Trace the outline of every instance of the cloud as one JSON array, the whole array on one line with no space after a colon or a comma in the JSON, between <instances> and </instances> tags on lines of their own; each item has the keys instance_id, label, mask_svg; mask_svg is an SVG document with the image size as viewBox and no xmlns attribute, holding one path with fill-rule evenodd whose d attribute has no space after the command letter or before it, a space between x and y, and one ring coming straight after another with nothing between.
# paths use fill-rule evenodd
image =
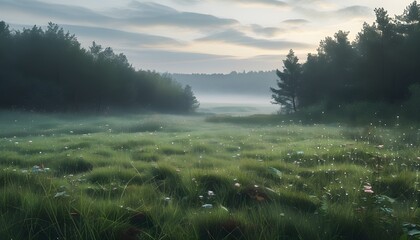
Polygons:
<instances>
[{"instance_id":1,"label":"cloud","mask_svg":"<svg viewBox=\"0 0 420 240\"><path fill-rule=\"evenodd\" d=\"M173 2L178 3L184 5L196 4L203 1L204 0L173 0Z\"/></svg>"},{"instance_id":2,"label":"cloud","mask_svg":"<svg viewBox=\"0 0 420 240\"><path fill-rule=\"evenodd\" d=\"M96 12L87 8L76 6L41 2L36 0L0 0L0 7L2 10L13 11L30 16L42 17L48 19L47 21L57 21L71 23L77 23L80 25L91 25L102 26L106 25L114 27L123 26L163 26L202 29L217 28L239 24L235 19L220 18L207 14L188 12L182 12L167 6L150 2L141 2L133 1L126 7L109 10L108 12Z\"/></svg>"},{"instance_id":3,"label":"cloud","mask_svg":"<svg viewBox=\"0 0 420 240\"><path fill-rule=\"evenodd\" d=\"M264 49L275 50L295 48L306 48L310 45L302 43L290 41L276 40L270 40L253 38L245 35L244 33L234 30L227 30L222 32L214 34L196 40L199 41L206 42L221 42L239 45L257 48Z\"/></svg>"},{"instance_id":4,"label":"cloud","mask_svg":"<svg viewBox=\"0 0 420 240\"><path fill-rule=\"evenodd\" d=\"M327 1L323 0L288 0L288 3L291 4L306 4L321 3L321 4Z\"/></svg>"},{"instance_id":5,"label":"cloud","mask_svg":"<svg viewBox=\"0 0 420 240\"><path fill-rule=\"evenodd\" d=\"M184 64L203 61L214 60L233 59L233 56L208 54L177 51L161 50L136 50L133 52L142 57L146 57L149 62L149 60L164 63L175 63L175 62Z\"/></svg>"},{"instance_id":6,"label":"cloud","mask_svg":"<svg viewBox=\"0 0 420 240\"><path fill-rule=\"evenodd\" d=\"M116 13L119 16L126 16L120 19L127 23L139 26L171 26L193 28L215 28L237 24L238 24L238 20L224 18L220 18L207 14L188 12L181 12L167 6L150 2L145 3L134 1L129 4L128 8L120 9L112 12Z\"/></svg>"},{"instance_id":7,"label":"cloud","mask_svg":"<svg viewBox=\"0 0 420 240\"><path fill-rule=\"evenodd\" d=\"M362 17L369 16L373 14L371 9L367 7L363 6L348 6L350 7L343 8L336 11L335 12L336 15L338 16L357 17Z\"/></svg>"},{"instance_id":8,"label":"cloud","mask_svg":"<svg viewBox=\"0 0 420 240\"><path fill-rule=\"evenodd\" d=\"M16 11L20 13L24 13L25 15L59 19L68 21L77 22L100 22L104 24L111 22L113 19L97 13L89 9L82 7L66 5L58 4L46 3L34 0L2 0L0 3L0 8L4 11Z\"/></svg>"},{"instance_id":9,"label":"cloud","mask_svg":"<svg viewBox=\"0 0 420 240\"><path fill-rule=\"evenodd\" d=\"M273 0L232 0L232 1L245 4L252 4L265 5L269 6L284 7L289 5L283 1Z\"/></svg>"},{"instance_id":10,"label":"cloud","mask_svg":"<svg viewBox=\"0 0 420 240\"><path fill-rule=\"evenodd\" d=\"M369 17L373 14L371 8L364 6L355 5L353 6L349 6L344 8L327 11L319 11L314 8L299 7L295 7L295 10L299 11L307 16L317 20L322 19L351 19L363 17Z\"/></svg>"},{"instance_id":11,"label":"cloud","mask_svg":"<svg viewBox=\"0 0 420 240\"><path fill-rule=\"evenodd\" d=\"M286 2L278 0L174 0L172 1L177 3L184 4L194 4L207 1L207 2L214 1L218 1L226 4L227 3L231 2L232 3L246 4L253 5L263 5L267 6L284 7L289 5Z\"/></svg>"},{"instance_id":12,"label":"cloud","mask_svg":"<svg viewBox=\"0 0 420 240\"><path fill-rule=\"evenodd\" d=\"M259 35L262 35L267 37L271 37L276 35L276 34L281 32L285 30L282 29L273 27L263 27L260 25L256 24L252 24L250 27L252 31L253 32Z\"/></svg>"},{"instance_id":13,"label":"cloud","mask_svg":"<svg viewBox=\"0 0 420 240\"><path fill-rule=\"evenodd\" d=\"M156 70L160 72L185 73L198 72L196 73L228 72L232 71L234 65L237 61L235 57L227 55L206 54L189 52L151 49L152 50L133 50L126 53L129 60L132 63L139 69L145 69Z\"/></svg>"},{"instance_id":14,"label":"cloud","mask_svg":"<svg viewBox=\"0 0 420 240\"><path fill-rule=\"evenodd\" d=\"M181 46L184 44L171 38L153 35L141 33L136 33L97 27L91 27L71 25L59 25L64 29L69 32L76 35L78 37L82 37L86 39L91 39L88 41L97 41L98 44L102 44L102 42L114 42L119 45L134 47L149 47L153 46L157 47L162 45Z\"/></svg>"},{"instance_id":15,"label":"cloud","mask_svg":"<svg viewBox=\"0 0 420 240\"><path fill-rule=\"evenodd\" d=\"M289 25L301 25L311 22L305 19L288 19L281 22Z\"/></svg>"}]
</instances>

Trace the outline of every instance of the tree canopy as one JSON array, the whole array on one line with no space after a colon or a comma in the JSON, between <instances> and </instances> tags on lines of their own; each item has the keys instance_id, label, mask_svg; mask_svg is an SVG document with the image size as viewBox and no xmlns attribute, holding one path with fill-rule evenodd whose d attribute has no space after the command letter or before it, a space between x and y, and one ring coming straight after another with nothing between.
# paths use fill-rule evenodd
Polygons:
<instances>
[{"instance_id":1,"label":"tree canopy","mask_svg":"<svg viewBox=\"0 0 420 240\"><path fill-rule=\"evenodd\" d=\"M339 31L332 37L327 37L320 42L317 54L308 54L306 62L302 66L302 71L296 88L297 108L303 108L321 104L329 108L337 108L344 104L356 102L382 102L390 104L398 104L408 100L412 94L413 89L419 89L411 86L420 83L420 5L414 0L401 15L392 18L384 8L375 8L376 20L372 25L365 22L353 43L348 38L348 32ZM280 95L286 98L292 96L289 88L284 83L280 86L281 90ZM283 80L284 73L278 76ZM285 61L289 61L288 55ZM277 102L282 102L280 98Z\"/></svg>"},{"instance_id":2,"label":"tree canopy","mask_svg":"<svg viewBox=\"0 0 420 240\"><path fill-rule=\"evenodd\" d=\"M7 109L21 109L47 111L73 111L88 110L105 111L111 108L149 109L162 111L183 112L192 111L199 105L190 88L184 88L168 76L149 71L135 70L128 61L125 55L121 53L117 54L109 47L104 48L94 41L88 50L82 48L76 37L60 28L57 24L49 23L45 30L37 26L27 29L12 31L6 23L1 20L0 25L0 108Z\"/></svg>"}]
</instances>

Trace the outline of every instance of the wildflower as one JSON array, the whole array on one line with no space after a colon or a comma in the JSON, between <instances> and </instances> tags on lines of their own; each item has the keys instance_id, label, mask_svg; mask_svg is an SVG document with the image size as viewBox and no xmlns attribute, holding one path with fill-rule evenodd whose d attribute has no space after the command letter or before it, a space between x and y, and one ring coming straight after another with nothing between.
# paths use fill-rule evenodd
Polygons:
<instances>
[{"instance_id":1,"label":"wildflower","mask_svg":"<svg viewBox=\"0 0 420 240\"><path fill-rule=\"evenodd\" d=\"M373 190L369 189L365 189L364 192L367 193L373 194L375 192Z\"/></svg>"},{"instance_id":2,"label":"wildflower","mask_svg":"<svg viewBox=\"0 0 420 240\"><path fill-rule=\"evenodd\" d=\"M211 197L215 196L214 192L209 190L208 192L208 196Z\"/></svg>"},{"instance_id":3,"label":"wildflower","mask_svg":"<svg viewBox=\"0 0 420 240\"><path fill-rule=\"evenodd\" d=\"M239 188L241 185L240 183L235 183L234 186Z\"/></svg>"},{"instance_id":4,"label":"wildflower","mask_svg":"<svg viewBox=\"0 0 420 240\"><path fill-rule=\"evenodd\" d=\"M364 188L364 192L367 193L373 194L375 192L371 189L373 188L369 185L365 185Z\"/></svg>"}]
</instances>

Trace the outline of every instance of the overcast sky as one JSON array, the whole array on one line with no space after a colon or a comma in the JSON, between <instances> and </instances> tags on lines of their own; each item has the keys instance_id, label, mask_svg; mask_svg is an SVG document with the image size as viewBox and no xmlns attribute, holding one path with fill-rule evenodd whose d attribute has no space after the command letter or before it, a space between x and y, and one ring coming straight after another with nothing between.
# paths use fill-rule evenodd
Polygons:
<instances>
[{"instance_id":1,"label":"overcast sky","mask_svg":"<svg viewBox=\"0 0 420 240\"><path fill-rule=\"evenodd\" d=\"M350 31L351 40L361 30L363 22L372 23L374 19L374 7L384 7L392 17L396 14L400 15L411 0L230 0L159 0L153 1L131 0L0 0L0 19L8 23L14 30L35 25L44 26L49 22L57 23L66 30L76 35L83 47L87 48L94 41L104 47L110 46L118 53L123 52L136 69L155 70L159 72L184 73L228 73L232 71L270 70L281 68L284 57L292 48L304 62L307 53L316 51L319 42L327 36L331 36L339 30Z\"/></svg>"}]
</instances>

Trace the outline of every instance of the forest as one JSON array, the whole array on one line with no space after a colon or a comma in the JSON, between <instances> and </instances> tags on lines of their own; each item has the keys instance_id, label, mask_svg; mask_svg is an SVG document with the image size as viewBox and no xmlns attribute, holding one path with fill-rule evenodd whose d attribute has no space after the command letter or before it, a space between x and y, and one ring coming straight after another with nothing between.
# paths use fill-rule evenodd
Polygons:
<instances>
[{"instance_id":1,"label":"forest","mask_svg":"<svg viewBox=\"0 0 420 240\"><path fill-rule=\"evenodd\" d=\"M10 109L65 112L70 111L97 111L102 112L117 109L144 110L180 112L192 112L199 106L190 86L183 87L168 76L151 71L135 70L123 53L116 54L111 47L104 48L94 41L88 50L82 48L75 35L66 32L56 24L50 22L45 30L36 26L29 29L17 30L11 30L5 22L0 21L0 109Z\"/></svg>"},{"instance_id":2,"label":"forest","mask_svg":"<svg viewBox=\"0 0 420 240\"><path fill-rule=\"evenodd\" d=\"M308 54L305 63L300 64L292 49L284 61L283 71L277 70L277 88L271 88L274 102L280 104L286 112L293 112L306 109L329 110L333 111L341 108L343 112L360 111L362 107L366 111L381 112L393 112L397 109L413 118L419 119L418 106L420 99L420 5L415 1L407 7L402 15L391 17L384 8L375 8L376 20L373 24L365 23L353 42L348 39L349 32L339 30L333 37L327 37L321 41L316 54Z\"/></svg>"}]
</instances>

